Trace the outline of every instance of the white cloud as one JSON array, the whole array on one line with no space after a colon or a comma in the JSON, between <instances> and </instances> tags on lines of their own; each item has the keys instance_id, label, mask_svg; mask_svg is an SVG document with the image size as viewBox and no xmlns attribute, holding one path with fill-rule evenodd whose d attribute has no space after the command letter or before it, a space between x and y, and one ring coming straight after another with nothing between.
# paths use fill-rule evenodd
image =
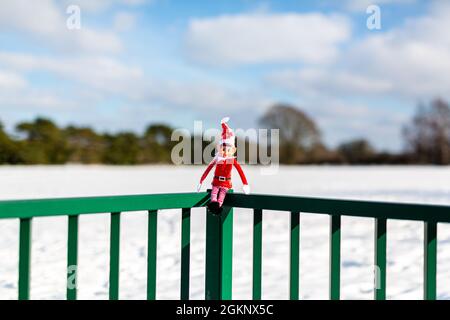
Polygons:
<instances>
[{"instance_id":1,"label":"white cloud","mask_svg":"<svg viewBox=\"0 0 450 320\"><path fill-rule=\"evenodd\" d=\"M182 109L187 108L204 112L211 113L231 111L256 110L263 107L267 107L271 101L264 97L263 93L252 90L248 90L238 91L214 84L205 82L197 83L184 83L173 81L161 81L149 85L146 95L148 100L159 101L166 105L178 107Z\"/></svg>"},{"instance_id":2,"label":"white cloud","mask_svg":"<svg viewBox=\"0 0 450 320\"><path fill-rule=\"evenodd\" d=\"M378 5L382 7L383 5L398 4L412 4L418 0L345 0L344 3L346 7L350 10L355 11L365 11L369 5Z\"/></svg>"},{"instance_id":3,"label":"white cloud","mask_svg":"<svg viewBox=\"0 0 450 320\"><path fill-rule=\"evenodd\" d=\"M376 146L391 149L401 149L401 126L409 120L406 105L412 113L417 102L438 97L450 99L450 35L446 30L450 30L450 3L434 2L428 11L421 16L406 20L403 24L392 29L373 32L368 32L366 36L349 43L334 63L326 65L307 65L299 68L274 71L268 78L270 85L286 90L301 100L300 106L305 106L318 122L320 127L324 128L327 141L333 144L355 136L376 137ZM365 106L364 101L370 101L370 106ZM393 101L389 106L387 101Z\"/></svg>"},{"instance_id":4,"label":"white cloud","mask_svg":"<svg viewBox=\"0 0 450 320\"><path fill-rule=\"evenodd\" d=\"M65 6L72 5L78 5L82 11L86 11L92 13L96 13L110 9L114 5L138 6L141 5L151 3L154 1L152 0L65 0Z\"/></svg>"},{"instance_id":5,"label":"white cloud","mask_svg":"<svg viewBox=\"0 0 450 320\"><path fill-rule=\"evenodd\" d=\"M113 58L92 56L88 57L66 58L59 58L45 57L23 54L16 54L4 52L0 52L0 66L16 70L20 72L27 73L34 71L42 71L76 83L80 83L87 86L91 89L100 90L104 92L120 94L131 95L139 87L143 80L143 73L139 68L126 66Z\"/></svg>"},{"instance_id":6,"label":"white cloud","mask_svg":"<svg viewBox=\"0 0 450 320\"><path fill-rule=\"evenodd\" d=\"M134 28L136 24L136 17L134 14L127 12L120 12L115 15L114 20L114 29L120 32L128 31Z\"/></svg>"},{"instance_id":7,"label":"white cloud","mask_svg":"<svg viewBox=\"0 0 450 320\"><path fill-rule=\"evenodd\" d=\"M77 115L90 112L86 109L91 105L87 104L81 104L71 99L66 95L53 89L35 88L27 83L22 77L18 76L19 84L13 88L0 85L0 122L5 124L7 130L13 130L15 125L21 121L29 120L33 117L40 116L58 117L70 114ZM10 80L8 83L11 84Z\"/></svg>"},{"instance_id":8,"label":"white cloud","mask_svg":"<svg viewBox=\"0 0 450 320\"><path fill-rule=\"evenodd\" d=\"M422 99L428 99L438 96L450 98L450 34L445 30L450 30L450 4L436 3L426 15L406 21L402 26L381 33L375 32L360 40L353 42L346 50L341 53L340 58L331 66L309 66L295 71L289 70L276 72L269 77L272 83L299 94L319 95L324 94L353 97L358 96L372 97L379 96L387 96L414 101Z\"/></svg>"},{"instance_id":9,"label":"white cloud","mask_svg":"<svg viewBox=\"0 0 450 320\"><path fill-rule=\"evenodd\" d=\"M445 97L450 97L448 90L450 86L450 34L445 30L450 30L450 4L441 2L430 10L429 14L418 18L408 20L403 26L381 34L370 36L355 45L349 52L348 69L355 73L358 69L371 79L385 79L390 82L394 93L415 99L428 98L441 95Z\"/></svg>"},{"instance_id":10,"label":"white cloud","mask_svg":"<svg viewBox=\"0 0 450 320\"><path fill-rule=\"evenodd\" d=\"M390 92L393 87L391 82L381 77L377 79L368 77L363 74L361 75L340 70L336 71L330 69L320 68L305 68L297 71L291 70L287 70L275 72L267 78L271 83L302 95L312 97L319 96L325 94L338 96L358 94L376 94Z\"/></svg>"},{"instance_id":11,"label":"white cloud","mask_svg":"<svg viewBox=\"0 0 450 320\"><path fill-rule=\"evenodd\" d=\"M27 84L26 80L23 77L16 73L10 72L8 72L0 70L0 90L15 90L20 89L26 86Z\"/></svg>"},{"instance_id":12,"label":"white cloud","mask_svg":"<svg viewBox=\"0 0 450 320\"><path fill-rule=\"evenodd\" d=\"M339 15L327 15L316 13L298 14L294 13L286 14L267 14L256 13L252 14L228 15L213 18L195 19L190 21L186 39L186 43L189 54L196 61L209 64L222 65L256 64L261 63L280 63L295 62L318 63L328 62L334 59L338 53L337 46L350 37L350 26L347 19Z\"/></svg>"},{"instance_id":13,"label":"white cloud","mask_svg":"<svg viewBox=\"0 0 450 320\"><path fill-rule=\"evenodd\" d=\"M59 97L58 94L51 90L33 87L26 79L26 77L17 70L15 71L10 71L0 70L0 108L2 120L6 120L11 124L11 119L16 117L17 114L27 113L39 110L44 110L48 112L67 110L74 107L74 105L70 100ZM10 64L7 69L11 69ZM2 65L0 57L0 66ZM17 120L24 120L22 119L14 119Z\"/></svg>"},{"instance_id":14,"label":"white cloud","mask_svg":"<svg viewBox=\"0 0 450 320\"><path fill-rule=\"evenodd\" d=\"M4 92L0 91L0 104L1 108L9 109L9 111L17 111L14 109L18 108L22 111L28 111L28 112L37 110L42 111L44 110L49 111L65 111L67 110L66 106L73 105L70 100L66 100L59 98L56 94L49 92L43 92L38 90L34 90L30 88L26 88L25 90L21 90L18 94L13 94L10 92ZM3 113L7 110L3 110L2 109Z\"/></svg>"},{"instance_id":15,"label":"white cloud","mask_svg":"<svg viewBox=\"0 0 450 320\"><path fill-rule=\"evenodd\" d=\"M63 51L113 53L119 52L122 48L122 44L119 38L113 32L94 30L84 25L82 17L81 29L68 30L66 22L69 15L66 15L66 8L57 6L54 1L50 0L31 1L25 0L3 0L1 5L0 16L0 31L7 30L17 31L32 37L36 42L48 44L52 47Z\"/></svg>"},{"instance_id":16,"label":"white cloud","mask_svg":"<svg viewBox=\"0 0 450 320\"><path fill-rule=\"evenodd\" d=\"M112 97L119 98L120 103L129 106L136 105L136 113L145 110L162 114L176 114L178 118L184 118L185 110L189 110L190 115L200 114L206 118L214 118L226 113L237 115L245 111L258 112L270 105L272 101L263 93L257 90L237 90L205 80L200 80L196 82L184 82L173 80L156 79L144 74L141 69L125 65L117 60L105 57L97 57L57 58L4 52L0 52L0 68L6 68L10 74L17 74L24 77L32 72L42 72L62 80L67 81L71 88L70 97L56 88L50 88L53 95L45 95L39 94L39 90L32 95L27 91L16 91L0 96L0 106L13 106L22 110L47 111L51 110L52 116L59 117L61 112L66 112L69 106L89 107L95 110L95 106L101 105L105 101L109 101ZM60 94L67 97L67 104L61 103L61 99L56 99ZM30 96L37 97L31 100ZM117 115L112 117L117 120Z\"/></svg>"}]
</instances>

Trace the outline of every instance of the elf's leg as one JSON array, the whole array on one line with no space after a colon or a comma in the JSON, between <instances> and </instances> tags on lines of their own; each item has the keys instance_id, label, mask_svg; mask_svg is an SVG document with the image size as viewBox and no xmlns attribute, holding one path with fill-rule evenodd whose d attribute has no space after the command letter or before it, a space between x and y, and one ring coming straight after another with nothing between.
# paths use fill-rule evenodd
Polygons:
<instances>
[{"instance_id":1,"label":"elf's leg","mask_svg":"<svg viewBox=\"0 0 450 320\"><path fill-rule=\"evenodd\" d=\"M210 202L207 205L210 212L211 212L215 215L219 214L219 206L218 199L219 187L215 186L213 186L211 192Z\"/></svg>"},{"instance_id":2,"label":"elf's leg","mask_svg":"<svg viewBox=\"0 0 450 320\"><path fill-rule=\"evenodd\" d=\"M220 187L219 194L218 193L218 198L219 206L221 207L224 201L226 194L228 190L228 188L222 187Z\"/></svg>"},{"instance_id":3,"label":"elf's leg","mask_svg":"<svg viewBox=\"0 0 450 320\"><path fill-rule=\"evenodd\" d=\"M213 186L211 192L211 202L217 202L218 200L219 187L215 186Z\"/></svg>"}]
</instances>

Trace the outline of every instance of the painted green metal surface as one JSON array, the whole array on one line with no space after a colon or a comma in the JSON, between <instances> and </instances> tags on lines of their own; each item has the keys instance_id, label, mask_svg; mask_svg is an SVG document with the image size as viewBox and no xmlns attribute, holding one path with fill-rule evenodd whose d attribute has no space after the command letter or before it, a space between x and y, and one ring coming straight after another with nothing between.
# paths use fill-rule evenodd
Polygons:
<instances>
[{"instance_id":1,"label":"painted green metal surface","mask_svg":"<svg viewBox=\"0 0 450 320\"><path fill-rule=\"evenodd\" d=\"M253 267L252 290L252 296L253 300L261 300L262 292L261 288L262 284L262 229L263 213L261 209L255 209L253 213Z\"/></svg>"},{"instance_id":2,"label":"painted green metal surface","mask_svg":"<svg viewBox=\"0 0 450 320\"><path fill-rule=\"evenodd\" d=\"M150 210L148 213L148 228L147 267L147 300L156 300L156 294L157 256L157 232L158 210Z\"/></svg>"},{"instance_id":3,"label":"painted green metal surface","mask_svg":"<svg viewBox=\"0 0 450 320\"><path fill-rule=\"evenodd\" d=\"M394 219L424 221L450 222L450 206L436 205L413 204L386 202L347 200L286 196L270 195L248 195L235 193L228 196L225 200L225 204L234 207L269 210L303 212L352 216Z\"/></svg>"},{"instance_id":4,"label":"painted green metal surface","mask_svg":"<svg viewBox=\"0 0 450 320\"><path fill-rule=\"evenodd\" d=\"M189 300L189 296L190 290L189 291L190 275L190 231L191 209L189 208L182 208L182 220L181 227L182 225L181 236L181 289L180 296L181 300Z\"/></svg>"},{"instance_id":5,"label":"painted green metal surface","mask_svg":"<svg viewBox=\"0 0 450 320\"><path fill-rule=\"evenodd\" d=\"M374 296L376 300L386 300L386 258L387 236L387 220L383 218L378 218L380 219L375 219L375 255L374 259L375 265L375 271L374 275L375 279L374 287Z\"/></svg>"},{"instance_id":6,"label":"painted green metal surface","mask_svg":"<svg viewBox=\"0 0 450 320\"><path fill-rule=\"evenodd\" d=\"M121 212L116 212L111 214L110 225L110 262L109 285L109 300L119 300L119 291L120 259L120 222Z\"/></svg>"},{"instance_id":7,"label":"painted green metal surface","mask_svg":"<svg viewBox=\"0 0 450 320\"><path fill-rule=\"evenodd\" d=\"M221 250L222 254L221 265L221 300L232 300L232 268L233 246L233 208L225 206L223 211L221 215L222 221L222 229Z\"/></svg>"},{"instance_id":8,"label":"painted green metal surface","mask_svg":"<svg viewBox=\"0 0 450 320\"><path fill-rule=\"evenodd\" d=\"M83 214L113 212L142 211L164 209L173 209L197 207L202 207L209 200L209 195L206 191L201 193L156 194L147 195L112 196L100 197L69 198L49 199L0 201L0 219L5 218L27 218L32 217Z\"/></svg>"},{"instance_id":9,"label":"painted green metal surface","mask_svg":"<svg viewBox=\"0 0 450 320\"><path fill-rule=\"evenodd\" d=\"M20 219L19 252L19 268L18 291L18 300L28 300L30 297L30 277L31 247L32 225L32 218L24 218Z\"/></svg>"},{"instance_id":10,"label":"painted green metal surface","mask_svg":"<svg viewBox=\"0 0 450 320\"><path fill-rule=\"evenodd\" d=\"M394 219L444 222L450 222L450 206L380 202L315 198L271 195L248 195L233 193L226 196L225 205L232 207L315 213ZM73 198L26 200L16 200L0 201L0 218L26 218L30 217L64 215L151 210L202 207L207 203L210 195L206 192L196 193L162 194L119 196Z\"/></svg>"},{"instance_id":11,"label":"painted green metal surface","mask_svg":"<svg viewBox=\"0 0 450 320\"><path fill-rule=\"evenodd\" d=\"M341 236L341 215L331 215L330 218L330 281L330 300L340 300L340 258Z\"/></svg>"},{"instance_id":12,"label":"painted green metal surface","mask_svg":"<svg viewBox=\"0 0 450 320\"><path fill-rule=\"evenodd\" d=\"M220 276L221 268L220 270L221 260L221 238L222 228L220 216L213 215L207 208L206 211L206 249L205 272L205 300L220 300L221 277Z\"/></svg>"},{"instance_id":13,"label":"painted green metal surface","mask_svg":"<svg viewBox=\"0 0 450 320\"><path fill-rule=\"evenodd\" d=\"M300 229L300 214L297 212L291 212L290 215L290 300L299 300L299 253Z\"/></svg>"},{"instance_id":14,"label":"painted green metal surface","mask_svg":"<svg viewBox=\"0 0 450 320\"><path fill-rule=\"evenodd\" d=\"M425 222L424 225L424 299L429 300L436 300L436 286L437 244L437 222Z\"/></svg>"},{"instance_id":15,"label":"painted green metal surface","mask_svg":"<svg viewBox=\"0 0 450 320\"><path fill-rule=\"evenodd\" d=\"M207 209L206 251L205 300L231 300L232 296L232 247L233 243L232 239L233 235L233 209L229 207L224 206L221 215L214 215Z\"/></svg>"},{"instance_id":16,"label":"painted green metal surface","mask_svg":"<svg viewBox=\"0 0 450 320\"><path fill-rule=\"evenodd\" d=\"M235 194L230 192L226 197L223 214L216 216L207 211L205 299L232 299L232 281L233 207L250 208L254 209L253 234L253 300L261 299L262 267L262 210L291 211L290 248L290 299L299 299L299 266L300 212L327 214L331 215L330 232L330 299L340 299L340 274L341 216L375 217L375 263L378 288L375 289L375 299L380 300L386 299L386 265L387 219L417 220L424 221L424 299L436 299L437 226L438 222L450 222L450 206L393 203L267 195L251 195ZM20 218L19 272L18 295L20 299L29 299L30 285L31 237L32 217L68 215L67 284L76 281L78 245L78 215L85 214L111 212L110 265L110 299L119 299L120 221L120 212L148 210L148 238L147 299L156 299L157 227L157 209L182 209L181 268L181 286L180 295L183 300L189 299L190 237L190 208L205 206L209 199L209 192L197 193L165 194L34 200L0 201L0 218ZM67 287L67 299L77 299L76 287Z\"/></svg>"},{"instance_id":17,"label":"painted green metal surface","mask_svg":"<svg viewBox=\"0 0 450 320\"><path fill-rule=\"evenodd\" d=\"M79 218L77 214L72 216L68 216L68 232L67 255L67 295L66 293L67 300L77 300L77 282L78 260L78 222Z\"/></svg>"}]
</instances>

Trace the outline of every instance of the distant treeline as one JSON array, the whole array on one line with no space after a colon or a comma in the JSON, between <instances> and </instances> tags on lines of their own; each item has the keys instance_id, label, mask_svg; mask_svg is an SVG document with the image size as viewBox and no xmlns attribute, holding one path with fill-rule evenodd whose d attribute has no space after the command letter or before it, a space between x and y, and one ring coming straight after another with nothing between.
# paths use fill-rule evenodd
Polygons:
<instances>
[{"instance_id":1,"label":"distant treeline","mask_svg":"<svg viewBox=\"0 0 450 320\"><path fill-rule=\"evenodd\" d=\"M297 107L284 104L273 105L259 120L260 128L279 129L279 138L280 163L287 164L436 164L444 165L450 164L450 108L448 102L437 99L427 104L420 104L412 120L402 128L405 145L404 151L393 153L377 151L366 139L358 139L344 142L336 148L329 148L322 142L320 130L314 121ZM50 119L38 118L31 122L22 122L17 125L14 134L7 134L0 123L0 164L61 164L70 163L127 165L141 164L172 163L171 158L172 149L179 141L171 141L173 128L166 124L150 124L142 135L131 132L122 132L114 134L96 132L92 128L75 126L59 127ZM246 141L247 149L250 143L258 143ZM204 141L203 148L210 142ZM193 144L191 152L193 158Z\"/></svg>"}]
</instances>

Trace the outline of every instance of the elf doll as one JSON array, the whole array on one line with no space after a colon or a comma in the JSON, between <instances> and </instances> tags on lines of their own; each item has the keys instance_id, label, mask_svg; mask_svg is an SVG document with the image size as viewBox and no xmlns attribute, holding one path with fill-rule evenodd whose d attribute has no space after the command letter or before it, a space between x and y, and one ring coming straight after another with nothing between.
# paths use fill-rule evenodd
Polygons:
<instances>
[{"instance_id":1,"label":"elf doll","mask_svg":"<svg viewBox=\"0 0 450 320\"><path fill-rule=\"evenodd\" d=\"M245 194L250 194L250 189L246 177L239 163L234 155L236 151L235 142L235 137L234 133L227 123L229 119L228 117L221 119L222 133L220 142L217 147L217 153L206 169L201 178L196 191L199 191L204 181L213 167L215 167L214 177L212 183L211 199L208 205L209 210L214 214L220 214L227 191L232 188L231 175L233 166L237 169L243 184L243 190Z\"/></svg>"}]
</instances>

